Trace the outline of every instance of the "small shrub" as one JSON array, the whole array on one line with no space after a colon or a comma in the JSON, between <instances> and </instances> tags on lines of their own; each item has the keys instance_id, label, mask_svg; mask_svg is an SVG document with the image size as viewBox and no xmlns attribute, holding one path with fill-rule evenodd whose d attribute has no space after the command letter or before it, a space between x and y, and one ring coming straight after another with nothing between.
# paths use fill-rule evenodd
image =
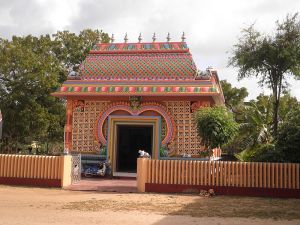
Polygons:
<instances>
[{"instance_id":1,"label":"small shrub","mask_svg":"<svg viewBox=\"0 0 300 225\"><path fill-rule=\"evenodd\" d=\"M247 149L235 155L240 161L244 161L262 162L281 162L283 161L283 157L280 151L276 150L274 144L265 144L261 145L255 146L254 147Z\"/></svg>"},{"instance_id":2,"label":"small shrub","mask_svg":"<svg viewBox=\"0 0 300 225\"><path fill-rule=\"evenodd\" d=\"M200 159L201 158L205 158L209 156L210 155L208 151L200 151L199 154Z\"/></svg>"},{"instance_id":3,"label":"small shrub","mask_svg":"<svg viewBox=\"0 0 300 225\"><path fill-rule=\"evenodd\" d=\"M106 156L107 152L106 154L107 150L106 146L102 146L100 149L100 155L102 156Z\"/></svg>"},{"instance_id":4,"label":"small shrub","mask_svg":"<svg viewBox=\"0 0 300 225\"><path fill-rule=\"evenodd\" d=\"M200 108L197 112L196 110L195 116L197 128L198 133L201 138L202 144L209 150L220 147L228 142L234 138L237 133L239 126L234 119L232 113L228 111L225 107L219 106Z\"/></svg>"},{"instance_id":5,"label":"small shrub","mask_svg":"<svg viewBox=\"0 0 300 225\"><path fill-rule=\"evenodd\" d=\"M166 146L161 146L160 149L160 157L168 157L168 153L167 148Z\"/></svg>"}]
</instances>

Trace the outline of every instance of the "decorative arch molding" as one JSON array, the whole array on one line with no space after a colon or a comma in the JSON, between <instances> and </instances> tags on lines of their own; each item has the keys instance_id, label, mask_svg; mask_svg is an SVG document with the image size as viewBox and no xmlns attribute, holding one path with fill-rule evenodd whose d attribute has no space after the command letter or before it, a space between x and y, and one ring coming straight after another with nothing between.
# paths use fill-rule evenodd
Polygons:
<instances>
[{"instance_id":1,"label":"decorative arch molding","mask_svg":"<svg viewBox=\"0 0 300 225\"><path fill-rule=\"evenodd\" d=\"M150 102L142 103L138 109L133 109L128 102L116 102L107 106L106 110L102 112L99 116L97 120L97 123L95 127L95 136L98 141L102 145L106 146L107 145L107 141L103 133L103 126L105 122L109 115L116 111L125 111L129 113L129 114L133 116L137 116L147 111L154 111L158 113L164 118L166 122L166 126L167 130L165 138L161 141L162 146L166 146L174 140L176 132L176 127L175 122L171 115L168 112L164 106L158 103L154 102Z\"/></svg>"}]
</instances>

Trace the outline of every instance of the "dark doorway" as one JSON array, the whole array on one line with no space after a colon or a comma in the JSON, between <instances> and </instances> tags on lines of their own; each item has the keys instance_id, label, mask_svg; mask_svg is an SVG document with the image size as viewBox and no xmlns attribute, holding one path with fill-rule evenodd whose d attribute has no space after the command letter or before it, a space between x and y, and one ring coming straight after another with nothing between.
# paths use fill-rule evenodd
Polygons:
<instances>
[{"instance_id":1,"label":"dark doorway","mask_svg":"<svg viewBox=\"0 0 300 225\"><path fill-rule=\"evenodd\" d=\"M117 142L116 165L116 172L121 172L136 173L137 165L138 150L142 149L152 155L152 146L153 126L149 125L117 125Z\"/></svg>"}]
</instances>

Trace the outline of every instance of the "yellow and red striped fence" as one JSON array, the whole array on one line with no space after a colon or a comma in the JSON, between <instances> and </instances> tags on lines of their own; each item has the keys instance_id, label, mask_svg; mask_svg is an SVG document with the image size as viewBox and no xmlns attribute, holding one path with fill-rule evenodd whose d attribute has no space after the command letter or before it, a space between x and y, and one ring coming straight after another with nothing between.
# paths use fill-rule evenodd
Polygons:
<instances>
[{"instance_id":1,"label":"yellow and red striped fence","mask_svg":"<svg viewBox=\"0 0 300 225\"><path fill-rule=\"evenodd\" d=\"M211 161L199 161L177 160L164 160L138 159L138 170L137 174L138 180L138 190L143 192L147 189L145 184L159 184L163 187L167 188L175 185L185 187L226 187L249 188L272 189L290 189L299 190L299 176L300 168L299 164L287 163L273 163L251 162L233 162Z\"/></svg>"},{"instance_id":2,"label":"yellow and red striped fence","mask_svg":"<svg viewBox=\"0 0 300 225\"><path fill-rule=\"evenodd\" d=\"M66 174L65 169L70 170L70 159L66 156L47 156L25 155L0 154L0 183L5 184L21 184L26 185L49 186L64 186L64 179L67 179L68 171Z\"/></svg>"}]
</instances>

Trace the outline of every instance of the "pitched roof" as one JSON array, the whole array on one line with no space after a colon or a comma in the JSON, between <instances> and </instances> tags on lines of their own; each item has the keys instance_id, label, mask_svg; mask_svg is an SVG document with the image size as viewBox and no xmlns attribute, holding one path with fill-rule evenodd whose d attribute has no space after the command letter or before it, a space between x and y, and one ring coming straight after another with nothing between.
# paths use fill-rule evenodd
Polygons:
<instances>
[{"instance_id":1,"label":"pitched roof","mask_svg":"<svg viewBox=\"0 0 300 225\"><path fill-rule=\"evenodd\" d=\"M68 78L56 92L52 93L53 96L61 97L74 96L80 97L85 96L130 96L134 95L145 96L211 96L223 105L224 99L218 79L217 72L211 69L207 70L208 74L202 74L198 72L192 57L185 42L153 42L151 43L120 43L98 44L90 51L88 55L79 68L79 77Z\"/></svg>"},{"instance_id":2,"label":"pitched roof","mask_svg":"<svg viewBox=\"0 0 300 225\"><path fill-rule=\"evenodd\" d=\"M190 80L194 79L196 72L196 67L186 43L182 42L167 42L165 43L160 42L156 43L135 43L99 44L92 50L82 64L81 63L79 74L82 80Z\"/></svg>"}]
</instances>

